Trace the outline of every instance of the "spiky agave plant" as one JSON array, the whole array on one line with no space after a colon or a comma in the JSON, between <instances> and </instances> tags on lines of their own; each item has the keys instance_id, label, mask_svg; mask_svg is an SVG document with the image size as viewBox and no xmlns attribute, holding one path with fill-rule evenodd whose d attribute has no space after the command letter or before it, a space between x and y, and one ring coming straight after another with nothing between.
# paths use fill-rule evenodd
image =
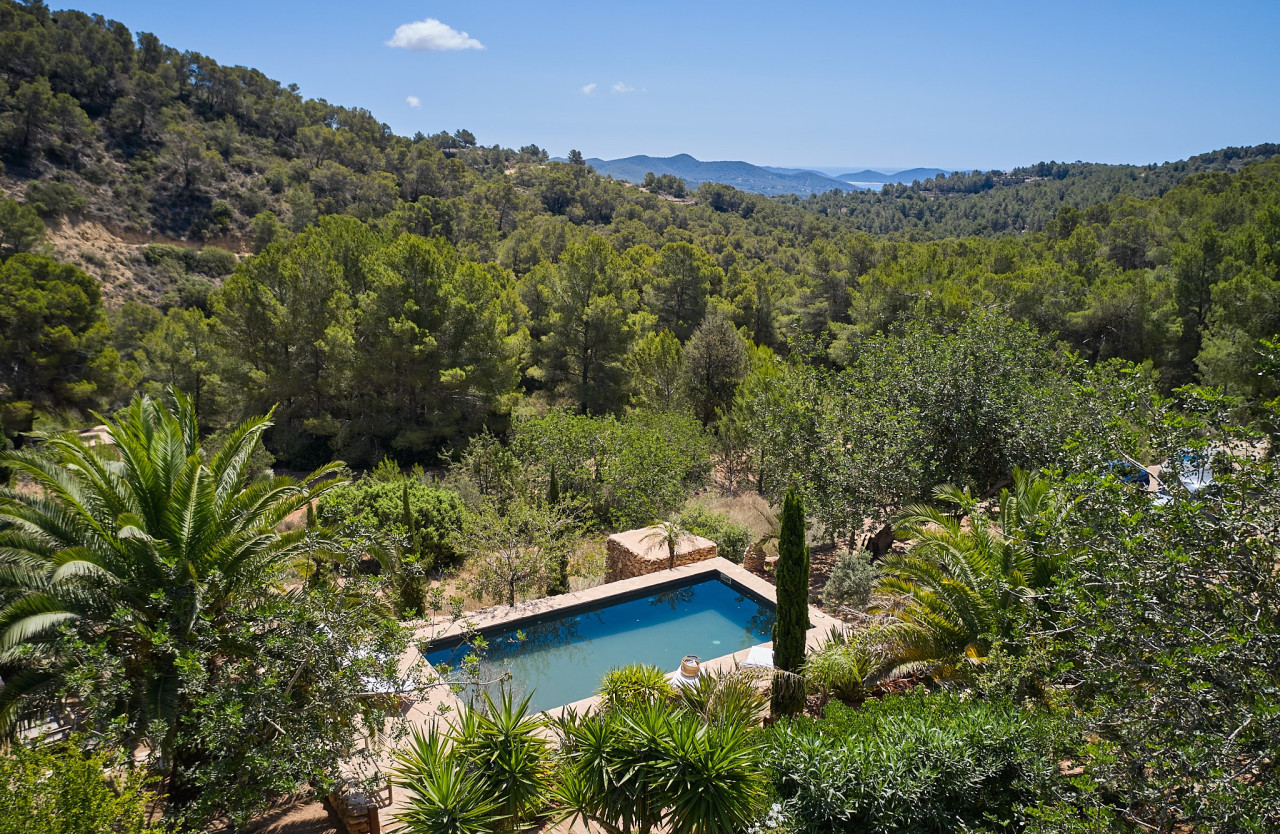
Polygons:
<instances>
[{"instance_id":1,"label":"spiky agave plant","mask_svg":"<svg viewBox=\"0 0 1280 834\"><path fill-rule=\"evenodd\" d=\"M334 484L322 482L338 467L333 463L300 482L284 477L257 477L250 465L250 456L270 422L269 416L245 421L232 432L221 449L208 455L201 449L194 406L188 398L174 393L172 407L140 395L106 423L108 443L90 446L75 436L46 436L37 447L0 455L0 464L32 483L34 490L0 489L0 653L11 665L0 693L0 730L11 732L35 716L66 680L69 659L57 648L68 634L98 646L119 663L111 691L120 693L112 714L127 720L126 743L145 743L169 757L183 706L178 665L185 646L224 627L233 604L271 591L275 574L301 557L309 545L306 528L277 533L277 525ZM235 641L227 641L227 651L237 651Z\"/></svg>"}]
</instances>

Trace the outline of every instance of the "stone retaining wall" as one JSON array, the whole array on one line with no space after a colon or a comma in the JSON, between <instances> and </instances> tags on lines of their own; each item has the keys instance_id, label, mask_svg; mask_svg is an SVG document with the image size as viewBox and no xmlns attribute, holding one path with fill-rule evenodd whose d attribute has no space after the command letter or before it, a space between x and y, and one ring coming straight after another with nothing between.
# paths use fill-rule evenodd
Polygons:
<instances>
[{"instance_id":1,"label":"stone retaining wall","mask_svg":"<svg viewBox=\"0 0 1280 834\"><path fill-rule=\"evenodd\" d=\"M666 543L653 536L656 528L642 528L612 535L607 542L607 574L606 581L611 582L646 575L672 567L670 555ZM689 534L684 536L676 550L675 568L717 557L717 547L713 541Z\"/></svg>"}]
</instances>

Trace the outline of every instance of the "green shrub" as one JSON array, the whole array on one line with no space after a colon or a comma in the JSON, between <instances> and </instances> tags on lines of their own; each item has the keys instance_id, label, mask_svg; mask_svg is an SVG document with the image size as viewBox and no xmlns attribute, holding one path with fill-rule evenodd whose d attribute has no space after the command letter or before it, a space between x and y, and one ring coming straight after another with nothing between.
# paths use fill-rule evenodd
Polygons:
<instances>
[{"instance_id":1,"label":"green shrub","mask_svg":"<svg viewBox=\"0 0 1280 834\"><path fill-rule=\"evenodd\" d=\"M37 750L15 745L0 755L0 784L4 798L0 803L0 834L158 834L162 829L148 825L148 806L154 799L144 785L142 774L132 771L121 773L105 753L85 754L77 740L62 746Z\"/></svg>"},{"instance_id":2,"label":"green shrub","mask_svg":"<svg viewBox=\"0 0 1280 834\"><path fill-rule=\"evenodd\" d=\"M192 267L193 271L215 278L231 274L237 263L237 258L232 252L213 246L209 246L200 250L196 256Z\"/></svg>"},{"instance_id":3,"label":"green shrub","mask_svg":"<svg viewBox=\"0 0 1280 834\"><path fill-rule=\"evenodd\" d=\"M512 450L525 464L556 462L559 490L563 495L578 497L590 505L599 524L615 529L638 527L668 516L682 504L692 490L705 482L710 470L710 441L697 420L677 414L632 414L623 418L582 416L559 411L539 417L522 419L515 424Z\"/></svg>"},{"instance_id":4,"label":"green shrub","mask_svg":"<svg viewBox=\"0 0 1280 834\"><path fill-rule=\"evenodd\" d=\"M833 639L819 649L809 654L805 661L804 671L807 689L829 696L833 696L845 702L855 702L863 697L865 683L874 671L874 656L867 646L855 640Z\"/></svg>"},{"instance_id":5,"label":"green shrub","mask_svg":"<svg viewBox=\"0 0 1280 834\"><path fill-rule=\"evenodd\" d=\"M823 604L828 610L835 611L843 607L858 609L865 607L870 599L877 570L870 564L869 555L865 550L847 550L842 552L828 579L823 591Z\"/></svg>"},{"instance_id":6,"label":"green shrub","mask_svg":"<svg viewBox=\"0 0 1280 834\"><path fill-rule=\"evenodd\" d=\"M463 504L454 492L430 486L407 476L386 480L371 475L329 492L319 506L319 518L323 524L345 530L371 530L403 541L407 552L414 554L426 569L434 566L455 564L460 556L451 541L451 533L460 527L463 517ZM408 519L405 512L405 487L408 491Z\"/></svg>"},{"instance_id":7,"label":"green shrub","mask_svg":"<svg viewBox=\"0 0 1280 834\"><path fill-rule=\"evenodd\" d=\"M75 188L67 184L55 181L42 180L30 182L25 193L25 203L32 208L44 219L57 219L71 212L80 210L85 206L86 200Z\"/></svg>"},{"instance_id":8,"label":"green shrub","mask_svg":"<svg viewBox=\"0 0 1280 834\"><path fill-rule=\"evenodd\" d=\"M669 701L658 701L628 708L577 715L570 713L553 724L561 740L556 776L557 797L567 817L584 822L588 830L697 832L701 834L733 834L747 830L763 813L767 795L762 766L762 735L754 727L734 721L706 721L700 713Z\"/></svg>"},{"instance_id":9,"label":"green shrub","mask_svg":"<svg viewBox=\"0 0 1280 834\"><path fill-rule=\"evenodd\" d=\"M780 723L770 730L768 761L774 787L795 827L800 831L861 832L933 832L1022 829L1028 806L1036 805L1054 765L1049 724L1034 713L919 689L909 694L869 702L857 710L832 701L821 720L800 718Z\"/></svg>"},{"instance_id":10,"label":"green shrub","mask_svg":"<svg viewBox=\"0 0 1280 834\"><path fill-rule=\"evenodd\" d=\"M162 295L161 306L166 311L173 308L190 309L198 309L207 314L210 310L210 297L215 288L213 282L206 278L194 275L183 274L178 277L174 287Z\"/></svg>"},{"instance_id":11,"label":"green shrub","mask_svg":"<svg viewBox=\"0 0 1280 834\"><path fill-rule=\"evenodd\" d=\"M181 271L187 271L193 268L196 255L195 251L182 247L164 244L149 244L143 250L143 258L149 266L157 267L166 263L175 264Z\"/></svg>"},{"instance_id":12,"label":"green shrub","mask_svg":"<svg viewBox=\"0 0 1280 834\"><path fill-rule=\"evenodd\" d=\"M744 526L735 523L726 515L696 504L682 511L676 518L676 523L691 533L710 539L717 544L717 554L740 565L743 561L746 549L752 538L751 531Z\"/></svg>"},{"instance_id":13,"label":"green shrub","mask_svg":"<svg viewBox=\"0 0 1280 834\"><path fill-rule=\"evenodd\" d=\"M602 697L604 709L628 706L668 699L675 695L675 691L662 669L651 665L635 664L612 669L604 676L597 694Z\"/></svg>"}]
</instances>

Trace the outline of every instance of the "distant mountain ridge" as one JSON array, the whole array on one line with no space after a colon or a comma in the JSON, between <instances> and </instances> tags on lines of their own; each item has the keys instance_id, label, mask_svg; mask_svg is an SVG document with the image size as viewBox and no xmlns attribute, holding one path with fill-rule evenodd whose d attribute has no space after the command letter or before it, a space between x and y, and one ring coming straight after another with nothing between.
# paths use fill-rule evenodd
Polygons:
<instances>
[{"instance_id":1,"label":"distant mountain ridge","mask_svg":"<svg viewBox=\"0 0 1280 834\"><path fill-rule=\"evenodd\" d=\"M671 157L663 158L640 155L615 160L589 159L585 161L600 174L635 183L641 183L647 173L676 175L693 188L705 182L723 183L742 191L772 196L791 194L805 196L838 190L847 192L864 189L847 182L810 171L798 171L794 173L779 173L741 161L700 161L686 153Z\"/></svg>"},{"instance_id":2,"label":"distant mountain ridge","mask_svg":"<svg viewBox=\"0 0 1280 834\"><path fill-rule=\"evenodd\" d=\"M768 171L780 174L788 174L807 173L852 183L909 184L916 181L923 181L944 174L950 174L953 170L947 169L920 167L886 172L870 169L866 169L851 173L836 174L818 170L789 168L770 166L760 166ZM826 171L838 170L827 167Z\"/></svg>"},{"instance_id":3,"label":"distant mountain ridge","mask_svg":"<svg viewBox=\"0 0 1280 834\"><path fill-rule=\"evenodd\" d=\"M868 169L856 172L837 175L836 179L848 182L871 183L869 182L904 184L909 184L915 181L922 181L952 172L945 169L918 167L888 174Z\"/></svg>"}]
</instances>

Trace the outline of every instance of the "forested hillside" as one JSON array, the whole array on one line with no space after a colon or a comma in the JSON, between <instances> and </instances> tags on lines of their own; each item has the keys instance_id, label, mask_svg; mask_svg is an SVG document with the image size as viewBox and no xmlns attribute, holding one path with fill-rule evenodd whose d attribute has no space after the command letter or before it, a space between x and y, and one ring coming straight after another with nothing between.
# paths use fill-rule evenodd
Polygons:
<instances>
[{"instance_id":1,"label":"forested hillside","mask_svg":"<svg viewBox=\"0 0 1280 834\"><path fill-rule=\"evenodd\" d=\"M484 427L500 429L521 394L599 414L648 402L687 366L694 332L745 339L755 350L783 354L808 339L837 367L851 360L861 339L917 320L944 331L972 310L996 308L1094 359L1154 362L1165 388L1199 379L1251 398L1271 396L1270 380L1256 373L1260 340L1280 330L1276 269L1280 162L1262 162L1277 146L1227 150L1155 167L1045 164L1004 174L958 174L878 192L779 201L708 183L684 201L599 177L581 162L551 163L541 148L482 148L468 132L397 137L367 112L307 99L256 71L179 51L99 17L4 1L0 6L0 151L4 160L4 285L28 307L6 309L5 433L16 440L38 413L111 406L139 385L177 385L195 394L202 417L216 426L280 403L270 445L287 462L343 457L367 465L385 455L430 462ZM132 243L111 265L89 253L57 266L44 253L42 222L62 234L92 221ZM739 371L731 361L693 410L712 422ZM110 265L136 280L96 286ZM10 329L38 314L48 327Z\"/></svg>"},{"instance_id":2,"label":"forested hillside","mask_svg":"<svg viewBox=\"0 0 1280 834\"><path fill-rule=\"evenodd\" d=\"M1248 164L1266 160L1280 153L1280 145L1268 144L1250 147L1228 148L1161 165L1122 165L1044 162L1007 171L945 173L909 184L888 184L878 192L830 193L811 196L799 204L825 215L846 218L865 231L914 239L972 235L993 236L1042 231L1063 206L1080 209L1124 195L1144 199L1162 195L1179 182L1196 173L1235 171Z\"/></svg>"}]
</instances>

